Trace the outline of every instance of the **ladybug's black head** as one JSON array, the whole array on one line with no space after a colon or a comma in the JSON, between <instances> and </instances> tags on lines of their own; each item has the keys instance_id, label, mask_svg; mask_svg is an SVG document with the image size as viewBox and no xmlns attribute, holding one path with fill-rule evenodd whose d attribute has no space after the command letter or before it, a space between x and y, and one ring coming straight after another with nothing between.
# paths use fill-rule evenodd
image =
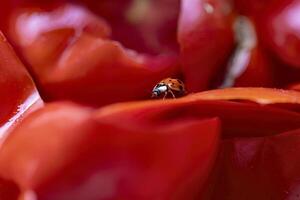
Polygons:
<instances>
[{"instance_id":1,"label":"ladybug's black head","mask_svg":"<svg viewBox=\"0 0 300 200\"><path fill-rule=\"evenodd\" d=\"M167 87L166 84L162 83L157 84L153 89L152 92L152 98L154 98L158 97L163 93L167 91Z\"/></svg>"},{"instance_id":2,"label":"ladybug's black head","mask_svg":"<svg viewBox=\"0 0 300 200\"><path fill-rule=\"evenodd\" d=\"M161 93L159 90L153 89L151 98L155 98L159 96Z\"/></svg>"}]
</instances>

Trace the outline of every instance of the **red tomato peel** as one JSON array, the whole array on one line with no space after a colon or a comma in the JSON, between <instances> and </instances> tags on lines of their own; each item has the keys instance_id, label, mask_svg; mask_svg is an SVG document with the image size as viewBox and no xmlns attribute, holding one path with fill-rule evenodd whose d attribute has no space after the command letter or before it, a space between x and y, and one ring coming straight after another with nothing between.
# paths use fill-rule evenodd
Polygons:
<instances>
[{"instance_id":1,"label":"red tomato peel","mask_svg":"<svg viewBox=\"0 0 300 200\"><path fill-rule=\"evenodd\" d=\"M215 159L219 142L219 123L217 119L213 119L182 121L178 120L178 123L165 126L154 126L146 129L138 123L130 127L124 126L117 121L108 123L95 116L91 110L70 104L61 103L47 106L27 117L12 133L5 142L0 151L0 173L2 177L16 182L24 194L32 191L39 199L81 199L118 198L129 199L158 198L169 199L194 198L202 193L201 189L207 178ZM99 185L107 189L99 190Z\"/></svg>"},{"instance_id":2,"label":"red tomato peel","mask_svg":"<svg viewBox=\"0 0 300 200\"><path fill-rule=\"evenodd\" d=\"M5 37L4 37L0 31L0 86L1 84L0 91L0 144L1 146L1 141L7 133L11 126L14 126L15 122L19 120L25 113L34 108L40 106L42 102L33 82L30 76L21 62L14 52L12 48L8 43Z\"/></svg>"}]
</instances>

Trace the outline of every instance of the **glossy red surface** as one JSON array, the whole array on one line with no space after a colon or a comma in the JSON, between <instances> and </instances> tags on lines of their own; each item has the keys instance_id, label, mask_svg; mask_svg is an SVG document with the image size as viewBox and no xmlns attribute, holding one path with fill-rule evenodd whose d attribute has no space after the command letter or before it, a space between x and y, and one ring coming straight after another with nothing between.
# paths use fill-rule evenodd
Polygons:
<instances>
[{"instance_id":1,"label":"glossy red surface","mask_svg":"<svg viewBox=\"0 0 300 200\"><path fill-rule=\"evenodd\" d=\"M8 43L5 37L4 37L0 31L0 86L0 145L1 147L1 142L10 127L14 125L14 122L20 119L24 113L25 113L33 107L38 106L41 102L40 97L30 76L26 70L24 66L14 52L12 48Z\"/></svg>"},{"instance_id":2,"label":"glossy red surface","mask_svg":"<svg viewBox=\"0 0 300 200\"><path fill-rule=\"evenodd\" d=\"M258 24L259 29L259 33L262 41L266 44L270 51L274 53L283 61L291 66L299 68L300 64L298 52L300 51L300 31L299 24L300 2L296 0L285 0L272 5L268 7L268 10L261 14Z\"/></svg>"},{"instance_id":3,"label":"glossy red surface","mask_svg":"<svg viewBox=\"0 0 300 200\"><path fill-rule=\"evenodd\" d=\"M299 87L300 79L298 19L300 4L297 0L145 0L56 0L52 1L24 0L3 0L0 7L0 27L16 50L16 54L5 38L0 34L0 200L78 200L187 199L264 200L299 199L299 161L300 99ZM150 100L152 88L161 80L168 77L181 79L187 85L187 95L181 98L161 100ZM66 100L76 102L55 102L44 106L38 92L47 102ZM259 87L276 87L285 89L272 89ZM37 90L32 79L37 83ZM237 86L239 88L223 88Z\"/></svg>"},{"instance_id":4,"label":"glossy red surface","mask_svg":"<svg viewBox=\"0 0 300 200\"><path fill-rule=\"evenodd\" d=\"M47 100L55 100L68 99L85 104L95 106L99 106L115 102L149 98L152 88L157 82L165 77L176 75L179 70L178 61L176 54L162 54L157 56L153 56L140 54L129 49L125 49L119 42L109 39L111 30L107 23L84 8L75 5L67 4L50 11L35 11L31 9L18 12L15 16L11 31L11 37L17 45L24 57L29 63L30 70L34 73L41 90ZM32 29L31 24L40 24ZM43 48L47 43L47 49Z\"/></svg>"},{"instance_id":5,"label":"glossy red surface","mask_svg":"<svg viewBox=\"0 0 300 200\"><path fill-rule=\"evenodd\" d=\"M204 90L209 88L213 85L213 80L217 78L219 73L225 69L227 61L234 46L233 29L232 30L233 20L232 6L229 1L223 0L187 0L182 1L181 8L178 31L178 39L180 44L183 69L188 92L195 92Z\"/></svg>"},{"instance_id":6,"label":"glossy red surface","mask_svg":"<svg viewBox=\"0 0 300 200\"><path fill-rule=\"evenodd\" d=\"M278 90L259 88L235 88L237 89L220 90L210 91L199 93L175 100L135 102L114 105L102 108L98 111L98 115L103 120L111 121L117 120L127 124L136 123L136 120L140 124L150 127L157 124L167 124L171 122L175 122L179 119L189 120L192 119L219 117L222 123L222 134L223 138L264 136L277 134L286 131L300 128L300 113L283 109L279 106L276 107L277 104L299 104L300 100L300 93L291 91L289 92Z\"/></svg>"},{"instance_id":7,"label":"glossy red surface","mask_svg":"<svg viewBox=\"0 0 300 200\"><path fill-rule=\"evenodd\" d=\"M61 103L51 104L31 114L16 127L5 141L0 151L0 176L17 184L22 196L33 195L40 199L109 199L139 199L143 198L186 199L203 198L210 194L206 184L211 181L210 185L223 192L234 189L228 185L224 188L218 185L222 176L218 179L211 179L209 174L212 172L219 144L219 131L222 130L222 137L233 141L244 136L246 140L252 140L251 137L258 136L263 139L267 136L274 135L300 128L300 113L283 109L274 105L279 103L294 104L300 104L300 93L291 91L251 88L235 88L237 89L218 90L199 93L175 100L168 100L146 101L117 104L95 110L68 103ZM216 167L223 166L224 159L218 159ZM255 103L234 101L247 99ZM238 173L230 176L238 177L232 181L239 180ZM222 156L228 151L221 149ZM235 200L241 195L237 191ZM228 169L221 167L221 172ZM98 190L100 184L103 190Z\"/></svg>"},{"instance_id":8,"label":"glossy red surface","mask_svg":"<svg viewBox=\"0 0 300 200\"><path fill-rule=\"evenodd\" d=\"M154 125L146 129L138 123L127 125L117 120L106 122L95 116L91 110L66 103L61 103L47 106L27 117L6 141L0 151L0 172L1 176L16 182L25 197L30 191L39 199L54 199L58 200L67 199L139 199L192 199L202 194L201 190L207 178L215 159L219 142L219 121L215 119L202 119L182 120L178 119L176 123L165 125Z\"/></svg>"}]
</instances>

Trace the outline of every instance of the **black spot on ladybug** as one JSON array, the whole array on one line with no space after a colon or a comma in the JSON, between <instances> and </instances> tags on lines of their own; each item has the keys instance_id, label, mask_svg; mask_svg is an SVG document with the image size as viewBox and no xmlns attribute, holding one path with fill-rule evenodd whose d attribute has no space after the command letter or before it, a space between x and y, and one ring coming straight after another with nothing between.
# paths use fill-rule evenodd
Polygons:
<instances>
[{"instance_id":1,"label":"black spot on ladybug","mask_svg":"<svg viewBox=\"0 0 300 200\"><path fill-rule=\"evenodd\" d=\"M179 87L180 90L183 90L183 86L181 84Z\"/></svg>"}]
</instances>

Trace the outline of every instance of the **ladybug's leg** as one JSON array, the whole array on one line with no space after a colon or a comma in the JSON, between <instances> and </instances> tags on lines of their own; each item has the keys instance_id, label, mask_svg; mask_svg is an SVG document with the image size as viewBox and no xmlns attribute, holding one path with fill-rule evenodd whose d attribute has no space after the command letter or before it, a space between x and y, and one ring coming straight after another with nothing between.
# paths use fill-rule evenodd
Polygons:
<instances>
[{"instance_id":1,"label":"ladybug's leg","mask_svg":"<svg viewBox=\"0 0 300 200\"><path fill-rule=\"evenodd\" d=\"M174 99L175 98L176 98L174 94L171 89L169 91Z\"/></svg>"},{"instance_id":2,"label":"ladybug's leg","mask_svg":"<svg viewBox=\"0 0 300 200\"><path fill-rule=\"evenodd\" d=\"M164 100L168 93L167 90L164 94L163 100Z\"/></svg>"}]
</instances>

